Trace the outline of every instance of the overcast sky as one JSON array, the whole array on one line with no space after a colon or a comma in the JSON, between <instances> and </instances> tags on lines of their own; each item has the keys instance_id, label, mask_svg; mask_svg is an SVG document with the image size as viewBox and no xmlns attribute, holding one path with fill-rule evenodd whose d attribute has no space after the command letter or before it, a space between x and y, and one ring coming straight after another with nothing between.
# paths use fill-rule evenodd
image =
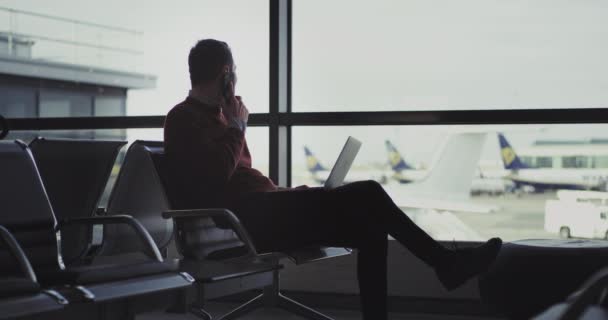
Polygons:
<instances>
[{"instance_id":1,"label":"overcast sky","mask_svg":"<svg viewBox=\"0 0 608 320\"><path fill-rule=\"evenodd\" d=\"M599 0L403 0L381 1L329 0L294 0L293 49L293 107L295 111L395 110L608 107L608 2ZM109 66L122 66L130 71L156 75L158 79L156 89L129 91L128 115L165 114L170 108L185 97L189 87L186 58L189 49L199 38L217 38L227 41L233 49L239 78L237 90L253 113L268 111L268 0L177 0L173 1L115 0L0 0L1 6L140 30L144 33L135 43L115 34L100 36L85 28L73 29L18 17L14 26L20 32L61 34L62 38L75 36L78 41L94 41L116 45L134 46L145 53L140 57L87 57ZM391 139L412 162L426 162L446 133L455 128L439 127L385 127L381 128L294 128L294 164L302 164L302 145L308 144L327 162L332 162L347 134L358 136L365 144L358 162L384 162L384 139ZM607 126L545 126L541 127L504 127L515 146L527 146L536 138L571 139L608 136ZM258 166L267 163L267 129L251 128L248 137ZM85 50L56 49L35 53L50 59L71 55L83 61L87 59ZM489 139L484 158L497 159L495 137ZM0 15L0 28L8 28L8 17ZM159 137L160 130L138 132L155 132L154 139ZM44 48L44 43L37 43L38 49Z\"/></svg>"}]
</instances>

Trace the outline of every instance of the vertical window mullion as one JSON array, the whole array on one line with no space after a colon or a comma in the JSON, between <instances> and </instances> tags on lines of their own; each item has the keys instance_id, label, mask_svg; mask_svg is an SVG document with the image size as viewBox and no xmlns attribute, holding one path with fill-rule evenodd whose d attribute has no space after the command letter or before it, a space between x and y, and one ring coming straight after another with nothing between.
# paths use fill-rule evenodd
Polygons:
<instances>
[{"instance_id":1,"label":"vertical window mullion","mask_svg":"<svg viewBox=\"0 0 608 320\"><path fill-rule=\"evenodd\" d=\"M271 179L280 186L289 186L291 182L291 127L281 123L281 114L290 113L291 109L291 14L292 0L270 0L270 42L269 58L270 72L269 79L270 83L269 88L269 141L270 145L269 152L269 174Z\"/></svg>"}]
</instances>

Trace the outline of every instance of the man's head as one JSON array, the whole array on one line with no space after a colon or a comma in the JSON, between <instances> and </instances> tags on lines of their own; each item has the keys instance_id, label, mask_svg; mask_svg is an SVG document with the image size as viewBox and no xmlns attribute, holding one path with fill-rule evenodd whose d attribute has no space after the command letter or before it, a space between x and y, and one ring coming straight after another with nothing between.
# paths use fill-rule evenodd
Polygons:
<instances>
[{"instance_id":1,"label":"man's head","mask_svg":"<svg viewBox=\"0 0 608 320\"><path fill-rule=\"evenodd\" d=\"M218 79L221 74L228 71L232 71L234 67L234 63L230 47L224 42L212 39L205 39L197 42L195 46L190 51L188 59L190 77L191 81L192 87L203 84L208 84Z\"/></svg>"}]
</instances>

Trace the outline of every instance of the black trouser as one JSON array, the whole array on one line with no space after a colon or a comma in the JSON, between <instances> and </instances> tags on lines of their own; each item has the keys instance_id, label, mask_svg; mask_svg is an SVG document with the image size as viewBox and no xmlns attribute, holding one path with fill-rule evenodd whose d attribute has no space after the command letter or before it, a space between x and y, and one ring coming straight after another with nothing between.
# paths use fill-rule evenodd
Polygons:
<instances>
[{"instance_id":1,"label":"black trouser","mask_svg":"<svg viewBox=\"0 0 608 320\"><path fill-rule=\"evenodd\" d=\"M260 252L272 252L314 245L355 247L358 251L358 267L357 271L364 319L382 320L387 318L387 235L391 235L418 257L429 265L434 266L442 259L446 250L415 224L398 208L378 183L374 181L363 181L353 183L331 190L316 188L248 194L229 206L244 224Z\"/></svg>"}]
</instances>

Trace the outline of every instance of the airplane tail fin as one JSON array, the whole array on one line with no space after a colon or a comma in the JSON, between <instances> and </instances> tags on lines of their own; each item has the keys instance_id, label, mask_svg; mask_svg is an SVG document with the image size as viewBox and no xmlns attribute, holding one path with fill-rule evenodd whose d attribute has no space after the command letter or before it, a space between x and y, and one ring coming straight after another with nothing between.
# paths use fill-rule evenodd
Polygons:
<instances>
[{"instance_id":1,"label":"airplane tail fin","mask_svg":"<svg viewBox=\"0 0 608 320\"><path fill-rule=\"evenodd\" d=\"M522 162L520 158L517 155L514 150L505 137L502 133L498 133L499 144L500 146L501 157L505 169L513 170L520 169L528 168L529 166Z\"/></svg>"},{"instance_id":2,"label":"airplane tail fin","mask_svg":"<svg viewBox=\"0 0 608 320\"><path fill-rule=\"evenodd\" d=\"M327 170L327 168L323 166L317 158L310 150L307 146L304 146L304 148L306 159L307 170L312 173L315 173L319 171L323 171Z\"/></svg>"},{"instance_id":3,"label":"airplane tail fin","mask_svg":"<svg viewBox=\"0 0 608 320\"><path fill-rule=\"evenodd\" d=\"M406 163L401 155L394 145L388 140L386 139L385 144L388 154L388 158L392 171L399 172L403 170L407 170L414 169L410 165Z\"/></svg>"},{"instance_id":4,"label":"airplane tail fin","mask_svg":"<svg viewBox=\"0 0 608 320\"><path fill-rule=\"evenodd\" d=\"M422 196L431 197L444 200L461 200L468 199L470 195L472 180L480 158L485 139L487 135L486 133L459 133L450 135L445 142L443 147L431 166L428 175L422 180L412 186L411 193Z\"/></svg>"}]
</instances>

